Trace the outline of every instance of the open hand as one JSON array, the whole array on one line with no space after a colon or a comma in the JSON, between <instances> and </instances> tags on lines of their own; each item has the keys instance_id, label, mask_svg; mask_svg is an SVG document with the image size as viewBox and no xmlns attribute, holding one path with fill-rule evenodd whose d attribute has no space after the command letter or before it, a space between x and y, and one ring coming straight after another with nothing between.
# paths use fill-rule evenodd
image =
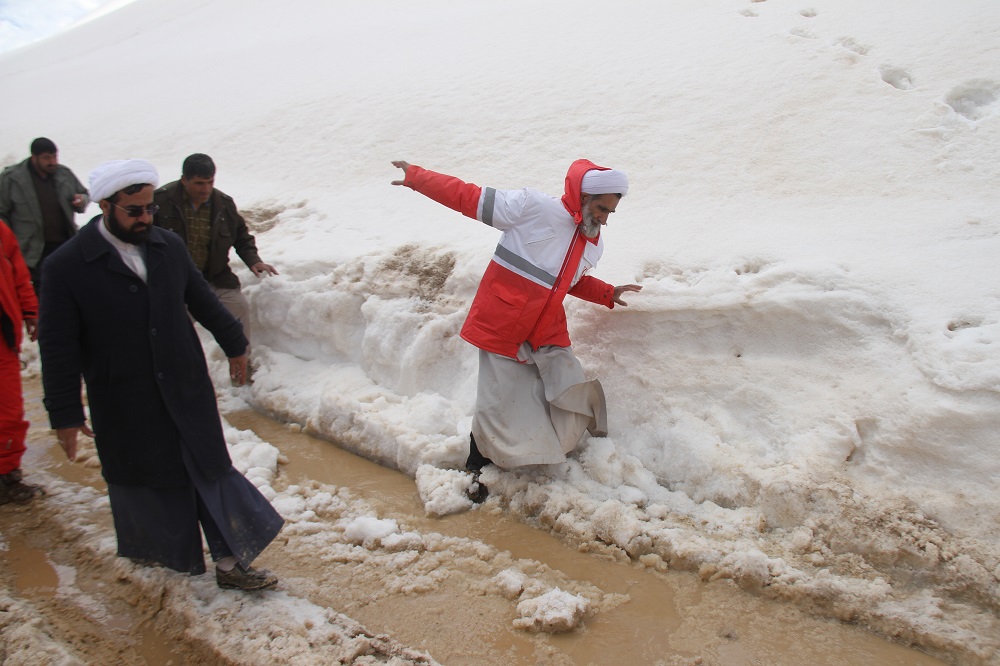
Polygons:
<instances>
[{"instance_id":1,"label":"open hand","mask_svg":"<svg viewBox=\"0 0 1000 666\"><path fill-rule=\"evenodd\" d=\"M251 271L258 277L263 277L269 274L274 275L278 275L278 271L272 266L263 262L259 262L250 267Z\"/></svg>"},{"instance_id":2,"label":"open hand","mask_svg":"<svg viewBox=\"0 0 1000 666\"><path fill-rule=\"evenodd\" d=\"M60 428L56 430L58 440L67 457L71 462L76 460L78 444L78 434L81 432L90 437L94 437L94 432L85 422L79 426L64 428Z\"/></svg>"},{"instance_id":3,"label":"open hand","mask_svg":"<svg viewBox=\"0 0 1000 666\"><path fill-rule=\"evenodd\" d=\"M641 292L642 286L633 284L614 286L613 300L616 304L627 307L627 303L621 299L621 295L625 292Z\"/></svg>"},{"instance_id":4,"label":"open hand","mask_svg":"<svg viewBox=\"0 0 1000 666\"><path fill-rule=\"evenodd\" d=\"M24 317L24 325L27 333L31 341L36 341L38 336L38 321L37 317Z\"/></svg>"},{"instance_id":5,"label":"open hand","mask_svg":"<svg viewBox=\"0 0 1000 666\"><path fill-rule=\"evenodd\" d=\"M401 186L404 185L406 172L410 166L409 162L399 160L395 161L391 161L392 165L401 169L404 171L404 180L395 180L390 183L393 185Z\"/></svg>"},{"instance_id":6,"label":"open hand","mask_svg":"<svg viewBox=\"0 0 1000 666\"><path fill-rule=\"evenodd\" d=\"M246 353L237 357L229 358L229 370L231 382L235 386L242 386L246 384L248 376L248 357Z\"/></svg>"}]
</instances>

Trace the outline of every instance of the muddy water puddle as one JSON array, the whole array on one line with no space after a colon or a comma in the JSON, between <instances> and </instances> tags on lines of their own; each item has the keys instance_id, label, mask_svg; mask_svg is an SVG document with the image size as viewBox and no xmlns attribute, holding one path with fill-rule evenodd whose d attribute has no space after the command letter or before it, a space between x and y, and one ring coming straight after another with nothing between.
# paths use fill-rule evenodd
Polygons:
<instances>
[{"instance_id":1,"label":"muddy water puddle","mask_svg":"<svg viewBox=\"0 0 1000 666\"><path fill-rule=\"evenodd\" d=\"M311 480L348 488L383 514L391 514L406 524L406 528L482 541L517 558L541 562L576 580L588 582L607 593L628 594L630 601L601 612L574 631L547 637L546 652L539 654L537 641L510 626L474 625L475 639L492 648L508 664L562 663L571 664L716 664L722 666L826 664L866 664L920 666L943 663L918 651L889 642L852 625L812 617L790 605L759 598L739 590L731 581L704 582L688 571L663 573L581 552L548 533L519 522L503 512L479 510L443 518L426 518L413 479L347 452L330 443L293 430L250 410L225 415L234 428L249 429L278 448L290 460L280 471L290 484ZM463 658L463 642L469 641L469 628L449 632L446 619L455 620L445 609L457 601L428 593L418 600L406 599L405 604L419 603L422 613L402 613L391 604L366 606L355 619L378 631L420 648L447 664L475 663L475 659Z\"/></svg>"}]
</instances>

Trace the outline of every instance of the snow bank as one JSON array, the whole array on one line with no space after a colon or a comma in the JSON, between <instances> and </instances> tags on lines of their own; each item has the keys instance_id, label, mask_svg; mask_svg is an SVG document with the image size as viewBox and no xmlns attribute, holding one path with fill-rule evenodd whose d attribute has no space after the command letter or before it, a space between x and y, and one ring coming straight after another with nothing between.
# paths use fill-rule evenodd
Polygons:
<instances>
[{"instance_id":1,"label":"snow bank","mask_svg":"<svg viewBox=\"0 0 1000 666\"><path fill-rule=\"evenodd\" d=\"M254 311L256 379L245 400L414 477L422 466L454 471L464 461L475 394L476 356L457 334L497 234L388 181L398 176L388 161L402 158L485 185L560 193L565 166L581 155L628 171L633 187L604 232L607 250L596 275L616 284L638 281L645 289L611 313L578 301L567 305L575 351L609 396L610 437L586 440L565 465L484 477L494 501L586 544L604 544L640 561L732 577L745 586L963 654L996 655L1000 601L1000 446L1000 334L998 174L1000 95L994 46L1000 38L1000 4L841 0L696 3L639 2L608 9L597 1L491 4L388 0L366 4L304 0L291 12L272 0L248 8L235 0L141 0L34 48L0 56L0 82L9 98L34 101L9 113L0 137L0 162L21 160L32 137L46 133L60 145L62 160L82 174L105 159L141 154L173 175L187 153L209 152L221 167L217 181L245 210L263 255L282 275L260 280L238 269ZM214 89L194 124L183 97L161 95L164 87L181 86L210 62ZM110 113L103 85L76 90L71 112L65 107L66 82L93 81L93 72L128 85ZM579 43L601 46L581 67ZM177 49L177 35L211 48Z\"/></svg>"}]
</instances>

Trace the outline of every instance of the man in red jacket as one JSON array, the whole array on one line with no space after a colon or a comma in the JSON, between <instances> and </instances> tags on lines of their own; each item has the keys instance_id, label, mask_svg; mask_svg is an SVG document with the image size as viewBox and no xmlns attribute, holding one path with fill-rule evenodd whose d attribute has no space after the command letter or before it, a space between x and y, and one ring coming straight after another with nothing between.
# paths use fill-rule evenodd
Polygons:
<instances>
[{"instance_id":1,"label":"man in red jacket","mask_svg":"<svg viewBox=\"0 0 1000 666\"><path fill-rule=\"evenodd\" d=\"M482 280L460 336L480 349L480 370L467 469L476 473L490 461L502 468L561 462L577 445L586 429L596 436L607 435L605 398L599 380L586 381L581 365L572 352L562 301L567 294L612 308L617 304L626 306L621 294L642 289L636 284L613 286L587 274L604 253L600 230L629 189L626 174L579 159L569 167L561 200L533 189L503 190L478 186L401 161L391 163L405 172L404 180L393 181L504 232Z\"/></svg>"},{"instance_id":2,"label":"man in red jacket","mask_svg":"<svg viewBox=\"0 0 1000 666\"><path fill-rule=\"evenodd\" d=\"M14 234L4 221L0 220L0 505L11 502L24 503L42 493L39 487L23 483L20 464L25 448L25 439L29 423L25 420L19 356L23 325L32 341L37 338L37 300L31 282L31 277Z\"/></svg>"}]
</instances>

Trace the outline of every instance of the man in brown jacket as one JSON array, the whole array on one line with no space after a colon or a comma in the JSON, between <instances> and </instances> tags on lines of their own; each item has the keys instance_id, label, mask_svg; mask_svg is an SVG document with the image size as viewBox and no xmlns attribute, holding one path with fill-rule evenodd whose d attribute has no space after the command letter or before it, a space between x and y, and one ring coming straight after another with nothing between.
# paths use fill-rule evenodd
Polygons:
<instances>
[{"instance_id":1,"label":"man in brown jacket","mask_svg":"<svg viewBox=\"0 0 1000 666\"><path fill-rule=\"evenodd\" d=\"M261 261L254 239L231 197L214 188L215 164L208 155L195 153L189 156L183 162L181 180L169 183L156 190L153 201L160 208L154 219L155 225L175 232L186 242L190 255L220 300L233 315L242 322L247 339L252 345L249 304L240 289L240 282L229 266L229 252L231 247L256 276L277 275L276 268Z\"/></svg>"}]
</instances>

